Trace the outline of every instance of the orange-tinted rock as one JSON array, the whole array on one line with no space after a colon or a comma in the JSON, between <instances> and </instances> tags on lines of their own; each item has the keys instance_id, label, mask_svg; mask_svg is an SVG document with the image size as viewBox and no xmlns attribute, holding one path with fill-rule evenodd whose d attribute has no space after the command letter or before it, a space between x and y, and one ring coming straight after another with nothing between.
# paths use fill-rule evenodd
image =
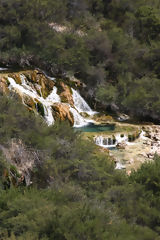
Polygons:
<instances>
[{"instance_id":1,"label":"orange-tinted rock","mask_svg":"<svg viewBox=\"0 0 160 240\"><path fill-rule=\"evenodd\" d=\"M60 82L60 85L62 89L62 92L60 94L61 99L63 102L67 102L68 103L72 106L74 106L74 103L71 91L69 87L62 82Z\"/></svg>"},{"instance_id":2,"label":"orange-tinted rock","mask_svg":"<svg viewBox=\"0 0 160 240\"><path fill-rule=\"evenodd\" d=\"M7 84L7 80L4 78L0 78L0 89L4 94L8 94L9 92L8 85Z\"/></svg>"},{"instance_id":3,"label":"orange-tinted rock","mask_svg":"<svg viewBox=\"0 0 160 240\"><path fill-rule=\"evenodd\" d=\"M85 88L87 86L78 79L73 76L68 78L71 79L69 80L75 84L75 87L81 87Z\"/></svg>"},{"instance_id":4,"label":"orange-tinted rock","mask_svg":"<svg viewBox=\"0 0 160 240\"><path fill-rule=\"evenodd\" d=\"M54 113L55 117L58 119L63 120L61 121L68 120L69 120L69 121L71 124L72 126L74 123L74 119L72 113L70 111L70 107L68 105L61 103L57 103L52 106Z\"/></svg>"},{"instance_id":5,"label":"orange-tinted rock","mask_svg":"<svg viewBox=\"0 0 160 240\"><path fill-rule=\"evenodd\" d=\"M39 84L42 88L41 87L42 96L45 98L50 94L54 86L54 82L48 78L41 72L37 70L35 70L31 73L30 77L32 82Z\"/></svg>"},{"instance_id":6,"label":"orange-tinted rock","mask_svg":"<svg viewBox=\"0 0 160 240\"><path fill-rule=\"evenodd\" d=\"M17 84L21 84L22 83L21 78L19 73L14 73L16 74L9 74L8 76L14 79Z\"/></svg>"},{"instance_id":7,"label":"orange-tinted rock","mask_svg":"<svg viewBox=\"0 0 160 240\"><path fill-rule=\"evenodd\" d=\"M101 123L112 122L113 120L112 116L108 115L107 116L105 115L98 117L94 116L96 117L96 121Z\"/></svg>"},{"instance_id":8,"label":"orange-tinted rock","mask_svg":"<svg viewBox=\"0 0 160 240\"><path fill-rule=\"evenodd\" d=\"M24 95L23 97L23 101L26 106L27 104L27 107L30 107L28 108L34 110L35 108L35 102L34 101L30 96Z\"/></svg>"}]
</instances>

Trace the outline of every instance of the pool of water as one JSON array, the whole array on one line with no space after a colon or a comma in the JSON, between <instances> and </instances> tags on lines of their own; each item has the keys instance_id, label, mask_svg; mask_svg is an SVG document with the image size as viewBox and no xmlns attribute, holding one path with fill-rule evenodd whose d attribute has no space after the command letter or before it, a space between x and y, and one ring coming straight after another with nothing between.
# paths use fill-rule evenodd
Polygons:
<instances>
[{"instance_id":1,"label":"pool of water","mask_svg":"<svg viewBox=\"0 0 160 240\"><path fill-rule=\"evenodd\" d=\"M75 129L79 131L86 132L100 132L109 131L113 131L115 128L115 124L100 125L96 125L93 123L89 123L91 124L82 127L76 128Z\"/></svg>"}]
</instances>

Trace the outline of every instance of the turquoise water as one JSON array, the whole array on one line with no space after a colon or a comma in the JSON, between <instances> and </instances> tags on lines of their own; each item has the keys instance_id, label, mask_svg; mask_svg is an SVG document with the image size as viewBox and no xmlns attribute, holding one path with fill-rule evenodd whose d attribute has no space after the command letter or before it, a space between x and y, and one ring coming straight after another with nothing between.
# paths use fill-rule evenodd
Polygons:
<instances>
[{"instance_id":1,"label":"turquoise water","mask_svg":"<svg viewBox=\"0 0 160 240\"><path fill-rule=\"evenodd\" d=\"M100 132L109 131L113 131L115 129L115 125L114 124L100 125L96 125L92 123L91 123L88 125L83 127L75 128L76 130L84 132Z\"/></svg>"}]
</instances>

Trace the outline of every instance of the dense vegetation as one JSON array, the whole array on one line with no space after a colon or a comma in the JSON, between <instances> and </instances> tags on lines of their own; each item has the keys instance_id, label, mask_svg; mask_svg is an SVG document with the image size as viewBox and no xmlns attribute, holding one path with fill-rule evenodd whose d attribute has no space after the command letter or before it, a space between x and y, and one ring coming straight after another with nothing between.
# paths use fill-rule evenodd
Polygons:
<instances>
[{"instance_id":1,"label":"dense vegetation","mask_svg":"<svg viewBox=\"0 0 160 240\"><path fill-rule=\"evenodd\" d=\"M160 159L156 157L154 162L144 164L137 172L133 172L130 177L126 175L120 170L114 170L114 164L110 158L96 150L92 142L82 140L81 134L73 130L67 122L47 127L41 118L28 111L23 105L16 100L14 96L7 97L0 95L0 146L2 150L5 147L9 148L11 140L16 140L21 139L28 148L39 152L39 161L35 162L34 166L30 171L32 183L28 188L25 184L16 185L12 180L11 171L13 174L13 163L7 162L4 155L1 152L0 164L0 239L4 240L8 239L12 240L17 239L37 239L76 240L81 239L87 240L114 239L122 240L126 239L137 240L156 240L160 239L160 231L159 227L160 219L160 209L159 205L160 193L160 179L159 175L160 167ZM5 175L7 171L9 175Z\"/></svg>"},{"instance_id":2,"label":"dense vegetation","mask_svg":"<svg viewBox=\"0 0 160 240\"><path fill-rule=\"evenodd\" d=\"M120 109L132 114L140 116L148 116L154 119L158 119L160 115L159 107L160 99L160 80L159 68L160 56L160 0L136 0L131 2L130 0L111 0L107 1L103 0L63 0L59 1L55 0L34 0L30 1L24 0L0 0L0 63L6 65L28 67L35 66L47 70L52 74L65 74L68 72L86 82L88 86L90 94L96 96L97 100L105 104L113 106L117 105ZM68 30L61 33L54 31L51 26L51 23L55 23L61 26L66 26Z\"/></svg>"},{"instance_id":3,"label":"dense vegetation","mask_svg":"<svg viewBox=\"0 0 160 240\"><path fill-rule=\"evenodd\" d=\"M15 185L8 174L17 170L6 159L2 152L0 158L0 240L7 240L29 240L43 239L68 240L156 240L160 239L160 159L156 156L154 162L143 164L139 170L127 176L122 172L114 169L114 164L107 154L98 153L91 142L82 140L81 134L72 130L67 122L50 127L46 126L42 119L27 111L13 96L7 97L0 95L0 149L9 148L12 140L18 141L20 139L27 148L39 153L38 160L30 173L32 182L31 186ZM83 80L88 86L89 94L93 96L104 105L118 106L121 110L140 116L149 116L156 119L160 116L160 76L159 71L160 63L160 0L80 0L29 0L0 0L0 62L2 66L31 68L36 66L49 72L53 75L63 75L67 73ZM51 22L67 27L67 31L59 33L52 29Z\"/></svg>"}]
</instances>

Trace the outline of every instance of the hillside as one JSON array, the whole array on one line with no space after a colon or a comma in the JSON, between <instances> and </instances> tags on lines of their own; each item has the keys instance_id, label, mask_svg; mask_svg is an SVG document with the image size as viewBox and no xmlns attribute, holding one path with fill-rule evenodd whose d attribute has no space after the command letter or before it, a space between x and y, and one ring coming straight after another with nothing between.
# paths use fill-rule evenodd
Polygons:
<instances>
[{"instance_id":1,"label":"hillside","mask_svg":"<svg viewBox=\"0 0 160 240\"><path fill-rule=\"evenodd\" d=\"M160 128L159 124L160 114L160 75L159 71L160 63L160 0L80 0L0 0L0 240L160 240Z\"/></svg>"},{"instance_id":2,"label":"hillside","mask_svg":"<svg viewBox=\"0 0 160 240\"><path fill-rule=\"evenodd\" d=\"M128 0L119 1L115 0L110 1L94 0L71 1L67 0L60 1L54 0L41 1L34 0L30 1L10 0L0 2L0 35L1 39L0 44L0 62L3 66L22 67L26 68L31 67L37 67L46 70L53 76L63 76L70 73L87 84L88 88L88 96L92 97L101 102L104 106L113 110L119 108L127 113L135 115L139 117L158 120L160 115L159 108L159 93L160 89L159 82L159 53L160 49L159 42L160 38L159 34L160 22L160 4L159 0L137 0L132 3Z\"/></svg>"}]
</instances>

